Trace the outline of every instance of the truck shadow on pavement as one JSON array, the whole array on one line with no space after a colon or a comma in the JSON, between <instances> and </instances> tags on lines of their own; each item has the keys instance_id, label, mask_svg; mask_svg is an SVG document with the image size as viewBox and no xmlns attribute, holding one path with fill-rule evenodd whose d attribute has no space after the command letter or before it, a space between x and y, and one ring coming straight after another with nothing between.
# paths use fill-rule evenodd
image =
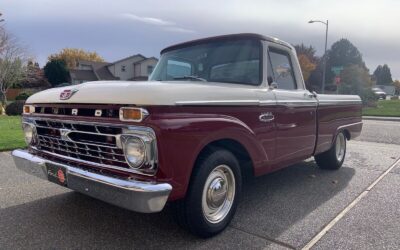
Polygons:
<instances>
[{"instance_id":1,"label":"truck shadow on pavement","mask_svg":"<svg viewBox=\"0 0 400 250\"><path fill-rule=\"evenodd\" d=\"M244 185L241 201L236 215L230 227L218 236L210 239L199 239L179 228L173 220L170 205L161 212L156 214L141 214L128 211L91 198L75 192L70 192L3 209L1 212L0 227L4 227L0 241L3 249L14 248L75 248L152 249L182 249L186 248L209 249L263 248L273 243L268 240L281 241L282 235L290 231L297 233L305 228L293 229L294 225L329 200L346 187L356 171L352 168L344 167L337 171L327 171L319 170L313 161L306 161L274 173L254 179ZM311 221L306 223L314 230L322 227L327 221Z\"/></svg>"}]
</instances>

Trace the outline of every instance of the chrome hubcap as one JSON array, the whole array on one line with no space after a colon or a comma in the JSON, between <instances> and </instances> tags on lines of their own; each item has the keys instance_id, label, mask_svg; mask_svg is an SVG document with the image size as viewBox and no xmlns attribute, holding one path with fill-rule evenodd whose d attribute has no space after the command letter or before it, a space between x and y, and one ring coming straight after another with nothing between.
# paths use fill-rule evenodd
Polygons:
<instances>
[{"instance_id":1,"label":"chrome hubcap","mask_svg":"<svg viewBox=\"0 0 400 250\"><path fill-rule=\"evenodd\" d=\"M345 153L346 143L345 138L342 132L337 135L336 142L336 157L339 162L341 162L343 158Z\"/></svg>"},{"instance_id":2,"label":"chrome hubcap","mask_svg":"<svg viewBox=\"0 0 400 250\"><path fill-rule=\"evenodd\" d=\"M202 207L203 213L206 219L211 223L217 223L223 220L229 212L232 206L235 193L235 179L232 170L226 165L219 165L211 172L206 181L203 189L202 200Z\"/></svg>"}]
</instances>

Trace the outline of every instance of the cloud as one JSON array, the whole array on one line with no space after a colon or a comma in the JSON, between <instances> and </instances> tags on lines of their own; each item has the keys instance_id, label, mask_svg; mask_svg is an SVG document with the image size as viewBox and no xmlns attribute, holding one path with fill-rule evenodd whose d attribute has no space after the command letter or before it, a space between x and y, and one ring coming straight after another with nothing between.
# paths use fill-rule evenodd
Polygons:
<instances>
[{"instance_id":1,"label":"cloud","mask_svg":"<svg viewBox=\"0 0 400 250\"><path fill-rule=\"evenodd\" d=\"M125 13L121 14L122 17L136 21L159 26L170 26L175 25L175 23L157 18L151 17L141 17L131 13Z\"/></svg>"},{"instance_id":2,"label":"cloud","mask_svg":"<svg viewBox=\"0 0 400 250\"><path fill-rule=\"evenodd\" d=\"M195 31L190 29L188 29L177 27L165 27L164 30L173 32L184 33L195 33Z\"/></svg>"},{"instance_id":3,"label":"cloud","mask_svg":"<svg viewBox=\"0 0 400 250\"><path fill-rule=\"evenodd\" d=\"M195 31L190 29L183 28L176 25L174 22L153 17L143 17L130 13L123 13L120 15L124 18L152 25L163 27L162 29L166 31L181 33L195 33Z\"/></svg>"}]
</instances>

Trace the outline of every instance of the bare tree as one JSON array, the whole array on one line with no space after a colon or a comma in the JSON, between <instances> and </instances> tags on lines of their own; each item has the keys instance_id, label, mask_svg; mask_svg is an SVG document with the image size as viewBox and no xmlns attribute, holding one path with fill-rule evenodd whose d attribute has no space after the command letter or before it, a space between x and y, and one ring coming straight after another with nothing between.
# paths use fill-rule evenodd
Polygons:
<instances>
[{"instance_id":1,"label":"bare tree","mask_svg":"<svg viewBox=\"0 0 400 250\"><path fill-rule=\"evenodd\" d=\"M19 44L16 38L12 36L4 29L0 27L0 92L2 96L2 100L4 107L7 102L7 97L6 95L9 89L14 85L19 83L25 78L27 70L26 64L27 58L25 51Z\"/></svg>"}]
</instances>

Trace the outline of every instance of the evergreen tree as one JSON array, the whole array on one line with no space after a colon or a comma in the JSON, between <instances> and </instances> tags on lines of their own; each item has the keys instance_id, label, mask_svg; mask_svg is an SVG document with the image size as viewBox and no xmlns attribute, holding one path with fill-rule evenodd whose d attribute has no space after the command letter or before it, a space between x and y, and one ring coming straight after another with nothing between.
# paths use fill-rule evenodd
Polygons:
<instances>
[{"instance_id":1,"label":"evergreen tree","mask_svg":"<svg viewBox=\"0 0 400 250\"><path fill-rule=\"evenodd\" d=\"M382 65L384 66L378 65L373 74L374 77L377 85L391 85L391 84L393 81L391 74L391 72L389 66L386 64Z\"/></svg>"},{"instance_id":2,"label":"evergreen tree","mask_svg":"<svg viewBox=\"0 0 400 250\"><path fill-rule=\"evenodd\" d=\"M332 71L332 67L341 67L345 68L352 65L357 65L364 69L367 73L368 71L362 58L362 55L359 51L349 40L345 39L341 39L332 44L332 45L325 55L318 60L315 70L311 73L308 81L310 85L314 87L317 91L321 89L323 66L323 57L326 56L327 57L326 68L326 80L325 85L328 86L333 84L335 75Z\"/></svg>"},{"instance_id":3,"label":"evergreen tree","mask_svg":"<svg viewBox=\"0 0 400 250\"><path fill-rule=\"evenodd\" d=\"M357 65L367 70L364 62L362 58L362 55L356 47L348 40L343 38L333 44L328 52L326 75L326 84L332 83L335 76L331 69L334 67L345 67L351 65Z\"/></svg>"},{"instance_id":4,"label":"evergreen tree","mask_svg":"<svg viewBox=\"0 0 400 250\"><path fill-rule=\"evenodd\" d=\"M65 61L57 59L52 60L48 61L44 68L44 72L46 77L53 87L59 84L64 83L68 81L68 70Z\"/></svg>"}]
</instances>

